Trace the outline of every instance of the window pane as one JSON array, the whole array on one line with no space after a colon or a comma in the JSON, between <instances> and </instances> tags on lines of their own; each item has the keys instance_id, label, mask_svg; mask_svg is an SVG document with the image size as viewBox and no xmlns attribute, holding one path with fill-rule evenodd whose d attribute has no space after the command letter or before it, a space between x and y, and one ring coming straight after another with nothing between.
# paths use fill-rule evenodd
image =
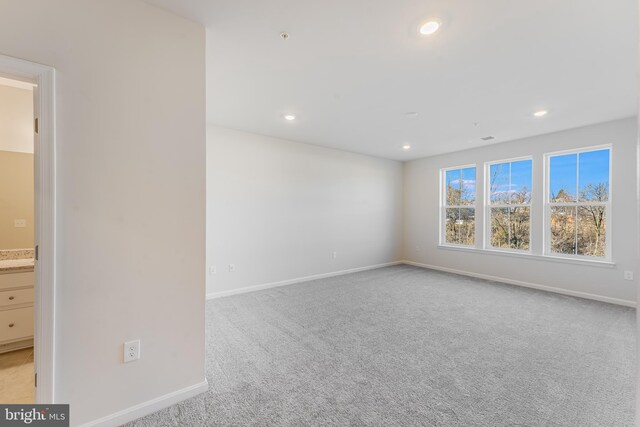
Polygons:
<instances>
[{"instance_id":1,"label":"window pane","mask_svg":"<svg viewBox=\"0 0 640 427\"><path fill-rule=\"evenodd\" d=\"M514 208L510 208L509 223L510 229L509 236L510 234L509 248L521 250L529 250L530 230L530 207L516 207Z\"/></svg>"},{"instance_id":2,"label":"window pane","mask_svg":"<svg viewBox=\"0 0 640 427\"><path fill-rule=\"evenodd\" d=\"M448 206L456 206L461 204L461 170L450 170L446 172L446 199L445 204Z\"/></svg>"},{"instance_id":3,"label":"window pane","mask_svg":"<svg viewBox=\"0 0 640 427\"><path fill-rule=\"evenodd\" d=\"M570 154L568 155L554 156L550 158L550 172L549 195L551 202L575 202L577 186L577 154Z\"/></svg>"},{"instance_id":4,"label":"window pane","mask_svg":"<svg viewBox=\"0 0 640 427\"><path fill-rule=\"evenodd\" d=\"M461 183L461 188L462 192L461 199L461 205L474 205L476 196L476 171L475 167L472 168L467 168L462 170Z\"/></svg>"},{"instance_id":5,"label":"window pane","mask_svg":"<svg viewBox=\"0 0 640 427\"><path fill-rule=\"evenodd\" d=\"M576 207L551 207L551 252L563 254L576 254L576 236L575 232L576 220Z\"/></svg>"},{"instance_id":6,"label":"window pane","mask_svg":"<svg viewBox=\"0 0 640 427\"><path fill-rule=\"evenodd\" d=\"M447 208L445 214L445 242L448 243L459 244L459 208Z\"/></svg>"},{"instance_id":7,"label":"window pane","mask_svg":"<svg viewBox=\"0 0 640 427\"><path fill-rule=\"evenodd\" d=\"M511 196L511 202L515 204L529 204L531 199L532 177L532 160L524 160L511 163L511 178L509 188Z\"/></svg>"},{"instance_id":8,"label":"window pane","mask_svg":"<svg viewBox=\"0 0 640 427\"><path fill-rule=\"evenodd\" d=\"M604 206L579 206L577 246L577 253L581 255L605 257L606 229L606 218Z\"/></svg>"},{"instance_id":9,"label":"window pane","mask_svg":"<svg viewBox=\"0 0 640 427\"><path fill-rule=\"evenodd\" d=\"M610 151L606 149L602 150L582 153L579 154L579 182L580 190L579 195L581 201L607 201L609 194L609 161Z\"/></svg>"},{"instance_id":10,"label":"window pane","mask_svg":"<svg viewBox=\"0 0 640 427\"><path fill-rule=\"evenodd\" d=\"M459 228L460 244L465 245L473 246L475 241L475 209L471 208L461 208L460 211L460 216L457 222L459 224Z\"/></svg>"},{"instance_id":11,"label":"window pane","mask_svg":"<svg viewBox=\"0 0 640 427\"><path fill-rule=\"evenodd\" d=\"M473 246L475 239L475 208L455 208L451 206L475 205L476 197L476 167L461 169L445 171L445 199L444 224L444 243L466 245Z\"/></svg>"},{"instance_id":12,"label":"window pane","mask_svg":"<svg viewBox=\"0 0 640 427\"><path fill-rule=\"evenodd\" d=\"M509 208L491 208L491 246L495 248L509 248L509 224L508 220L509 216Z\"/></svg>"},{"instance_id":13,"label":"window pane","mask_svg":"<svg viewBox=\"0 0 640 427\"><path fill-rule=\"evenodd\" d=\"M510 191L509 172L509 163L503 163L499 164L494 164L490 166L489 186L490 196L490 204L504 204L508 203Z\"/></svg>"}]
</instances>

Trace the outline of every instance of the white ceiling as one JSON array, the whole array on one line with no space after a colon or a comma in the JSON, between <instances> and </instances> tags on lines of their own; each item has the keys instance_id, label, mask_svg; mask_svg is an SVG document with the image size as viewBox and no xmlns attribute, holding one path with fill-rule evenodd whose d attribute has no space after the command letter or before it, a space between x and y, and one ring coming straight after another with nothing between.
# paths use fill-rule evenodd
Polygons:
<instances>
[{"instance_id":1,"label":"white ceiling","mask_svg":"<svg viewBox=\"0 0 640 427\"><path fill-rule=\"evenodd\" d=\"M529 1L493 0L147 0L207 26L207 117L211 123L256 133L394 159L406 160L485 145L479 138L492 134L500 142L636 115L637 21L637 0L543 0ZM445 25L433 37L419 37L417 26L428 17L438 17ZM541 107L550 110L545 118L533 118L532 113ZM299 119L289 123L282 118L283 113L295 113ZM285 42L278 35L285 30L291 35ZM403 152L401 145L410 143L413 149ZM406 112L419 112L416 118L407 117Z\"/></svg>"}]
</instances>

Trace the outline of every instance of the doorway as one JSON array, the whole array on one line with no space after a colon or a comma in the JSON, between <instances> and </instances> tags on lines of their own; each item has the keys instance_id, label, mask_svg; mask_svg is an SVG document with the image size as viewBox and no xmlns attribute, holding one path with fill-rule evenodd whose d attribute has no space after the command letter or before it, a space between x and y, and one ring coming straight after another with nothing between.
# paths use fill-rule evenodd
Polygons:
<instances>
[{"instance_id":1,"label":"doorway","mask_svg":"<svg viewBox=\"0 0 640 427\"><path fill-rule=\"evenodd\" d=\"M24 146L31 142L31 153L22 152L23 156L9 156L14 160L20 157L31 163L30 180L24 171L21 180L12 179L10 193L19 194L29 191L24 181L30 181L32 195L30 208L25 205L10 211L7 219L0 218L9 228L0 228L0 260L4 259L5 269L0 272L0 354L12 354L12 360L4 361L12 366L15 377L4 386L15 391L16 403L56 403L54 394L55 272L55 169L54 68L14 58L0 55L0 84L8 84L15 89L31 90L31 117L25 119L20 128L24 135ZM22 240L9 240L10 236L19 235ZM16 152L21 152L17 147L8 147ZM17 201L8 203L18 205ZM32 216L28 214L31 208Z\"/></svg>"},{"instance_id":2,"label":"doorway","mask_svg":"<svg viewBox=\"0 0 640 427\"><path fill-rule=\"evenodd\" d=\"M34 339L34 289L35 283L34 262L35 254L34 231L35 198L34 177L34 135L33 126L34 84L6 78L0 78L0 402L7 404L26 404L35 402Z\"/></svg>"}]
</instances>

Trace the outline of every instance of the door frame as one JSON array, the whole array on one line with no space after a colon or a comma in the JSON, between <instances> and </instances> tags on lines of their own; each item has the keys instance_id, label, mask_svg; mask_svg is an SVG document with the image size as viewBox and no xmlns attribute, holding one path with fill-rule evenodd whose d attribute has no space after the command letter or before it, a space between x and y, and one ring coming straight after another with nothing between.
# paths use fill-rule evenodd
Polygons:
<instances>
[{"instance_id":1,"label":"door frame","mask_svg":"<svg viewBox=\"0 0 640 427\"><path fill-rule=\"evenodd\" d=\"M46 404L55 403L55 249L55 72L54 68L12 57L0 55L0 76L36 84L34 91L34 203L35 212L34 231L37 258L34 269L35 273L34 296L35 327L34 333L35 403Z\"/></svg>"}]
</instances>

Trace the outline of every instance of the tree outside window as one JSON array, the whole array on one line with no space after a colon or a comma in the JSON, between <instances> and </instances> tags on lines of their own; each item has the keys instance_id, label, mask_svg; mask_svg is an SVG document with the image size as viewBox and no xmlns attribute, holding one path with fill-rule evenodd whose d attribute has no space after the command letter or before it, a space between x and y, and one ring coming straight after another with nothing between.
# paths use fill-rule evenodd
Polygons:
<instances>
[{"instance_id":1,"label":"tree outside window","mask_svg":"<svg viewBox=\"0 0 640 427\"><path fill-rule=\"evenodd\" d=\"M557 155L548 156L549 174L547 209L550 233L548 250L553 254L572 255L594 257L607 257L607 215L610 210L610 148Z\"/></svg>"},{"instance_id":2,"label":"tree outside window","mask_svg":"<svg viewBox=\"0 0 640 427\"><path fill-rule=\"evenodd\" d=\"M530 247L532 166L532 159L490 164L487 169L488 177L488 186L489 200L487 214L489 221L490 240L488 246L498 249L504 249L528 251Z\"/></svg>"},{"instance_id":3,"label":"tree outside window","mask_svg":"<svg viewBox=\"0 0 640 427\"><path fill-rule=\"evenodd\" d=\"M444 183L443 189L444 193L443 214L444 243L449 244L469 246L474 246L475 242L475 214L476 192L476 167L465 167L456 169L449 169L442 172Z\"/></svg>"}]
</instances>

